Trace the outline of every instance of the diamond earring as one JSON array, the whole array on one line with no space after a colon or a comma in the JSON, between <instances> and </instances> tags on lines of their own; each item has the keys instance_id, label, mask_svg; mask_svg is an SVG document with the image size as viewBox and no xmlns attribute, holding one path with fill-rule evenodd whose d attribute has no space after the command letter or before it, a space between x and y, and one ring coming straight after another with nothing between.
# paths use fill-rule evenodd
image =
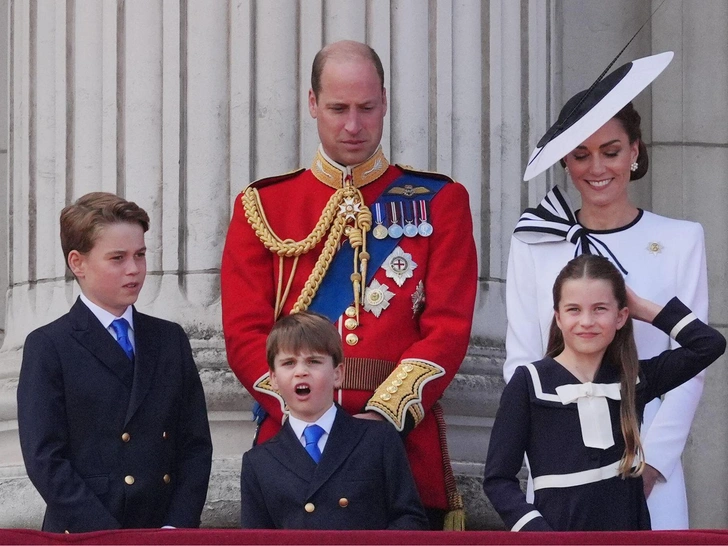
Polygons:
<instances>
[{"instance_id":1,"label":"diamond earring","mask_svg":"<svg viewBox=\"0 0 728 546\"><path fill-rule=\"evenodd\" d=\"M568 175L569 175L569 170L568 166L565 166L564 169L565 174Z\"/></svg>"},{"instance_id":2,"label":"diamond earring","mask_svg":"<svg viewBox=\"0 0 728 546\"><path fill-rule=\"evenodd\" d=\"M638 169L639 166L637 162L636 161L631 164L630 169L633 173L634 172Z\"/></svg>"}]
</instances>

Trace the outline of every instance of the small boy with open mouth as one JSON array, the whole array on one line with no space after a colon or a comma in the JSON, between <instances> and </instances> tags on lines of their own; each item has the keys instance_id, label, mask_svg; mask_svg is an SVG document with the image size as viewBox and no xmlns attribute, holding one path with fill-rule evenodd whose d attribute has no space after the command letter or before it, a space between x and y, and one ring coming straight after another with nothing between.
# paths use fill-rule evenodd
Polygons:
<instances>
[{"instance_id":1,"label":"small boy with open mouth","mask_svg":"<svg viewBox=\"0 0 728 546\"><path fill-rule=\"evenodd\" d=\"M321 315L305 312L286 316L278 321L268 337L266 348L271 383L287 405L288 417L281 431L274 437L244 454L241 479L241 521L244 528L326 529L427 529L428 523L411 472L402 441L392 426L384 422L354 418L333 403L334 389L341 388L344 372L341 338L334 325Z\"/></svg>"}]
</instances>

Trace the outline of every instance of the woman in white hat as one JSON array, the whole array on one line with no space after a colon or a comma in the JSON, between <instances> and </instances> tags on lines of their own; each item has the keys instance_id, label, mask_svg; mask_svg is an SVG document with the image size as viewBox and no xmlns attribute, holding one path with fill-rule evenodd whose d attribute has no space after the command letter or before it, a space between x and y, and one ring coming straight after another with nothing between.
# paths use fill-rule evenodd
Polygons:
<instances>
[{"instance_id":1,"label":"woman in white hat","mask_svg":"<svg viewBox=\"0 0 728 546\"><path fill-rule=\"evenodd\" d=\"M556 186L536 209L527 209L522 216L511 241L507 278L507 307L508 325L504 374L507 382L517 367L540 359L545 353L550 324L554 314L551 293L554 280L563 266L578 254L589 253L606 256L620 269L628 286L641 296L662 305L676 295L702 320L707 322L708 308L707 280L703 228L698 223L666 218L638 208L628 197L629 183L646 175L649 163L647 150L641 138L640 117L630 101L668 65L673 55L669 52L638 60L624 65L568 101L555 124L544 137L532 155L524 179L528 180L560 161L569 178L581 195L582 208L574 213L564 194ZM647 405L641 431L642 443L647 463L643 477L653 529L679 529L688 527L688 514L681 456L702 391L704 376L700 375ZM677 345L670 337L646 324L637 322L634 327L639 358L649 358Z\"/></svg>"}]
</instances>

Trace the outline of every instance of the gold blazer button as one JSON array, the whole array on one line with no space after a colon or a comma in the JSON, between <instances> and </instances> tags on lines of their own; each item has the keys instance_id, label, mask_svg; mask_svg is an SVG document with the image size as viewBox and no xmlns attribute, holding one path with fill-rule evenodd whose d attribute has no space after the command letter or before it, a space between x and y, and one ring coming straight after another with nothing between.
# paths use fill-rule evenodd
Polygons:
<instances>
[{"instance_id":1,"label":"gold blazer button","mask_svg":"<svg viewBox=\"0 0 728 546\"><path fill-rule=\"evenodd\" d=\"M129 433L126 432L122 434L121 438L123 442L129 442L131 437Z\"/></svg>"},{"instance_id":2,"label":"gold blazer button","mask_svg":"<svg viewBox=\"0 0 728 546\"><path fill-rule=\"evenodd\" d=\"M129 475L127 475L124 479L124 480L127 485L131 485L135 483L135 479L133 476Z\"/></svg>"},{"instance_id":3,"label":"gold blazer button","mask_svg":"<svg viewBox=\"0 0 728 546\"><path fill-rule=\"evenodd\" d=\"M307 513L313 513L315 509L315 505L312 503L309 503L305 504L304 508Z\"/></svg>"},{"instance_id":4,"label":"gold blazer button","mask_svg":"<svg viewBox=\"0 0 728 546\"><path fill-rule=\"evenodd\" d=\"M343 508L346 508L349 504L349 502L347 498L343 498L339 499L339 506Z\"/></svg>"},{"instance_id":5,"label":"gold blazer button","mask_svg":"<svg viewBox=\"0 0 728 546\"><path fill-rule=\"evenodd\" d=\"M171 476L169 474L165 474L163 477L163 480L165 484L169 484L171 480Z\"/></svg>"}]
</instances>

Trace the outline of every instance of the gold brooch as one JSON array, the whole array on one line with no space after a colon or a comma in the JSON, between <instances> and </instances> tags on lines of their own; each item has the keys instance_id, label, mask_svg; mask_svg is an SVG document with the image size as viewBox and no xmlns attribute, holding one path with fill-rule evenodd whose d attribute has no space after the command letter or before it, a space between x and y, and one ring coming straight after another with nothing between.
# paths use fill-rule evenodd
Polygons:
<instances>
[{"instance_id":1,"label":"gold brooch","mask_svg":"<svg viewBox=\"0 0 728 546\"><path fill-rule=\"evenodd\" d=\"M650 242L647 247L647 251L651 254L655 255L661 253L663 246L658 242Z\"/></svg>"}]
</instances>

